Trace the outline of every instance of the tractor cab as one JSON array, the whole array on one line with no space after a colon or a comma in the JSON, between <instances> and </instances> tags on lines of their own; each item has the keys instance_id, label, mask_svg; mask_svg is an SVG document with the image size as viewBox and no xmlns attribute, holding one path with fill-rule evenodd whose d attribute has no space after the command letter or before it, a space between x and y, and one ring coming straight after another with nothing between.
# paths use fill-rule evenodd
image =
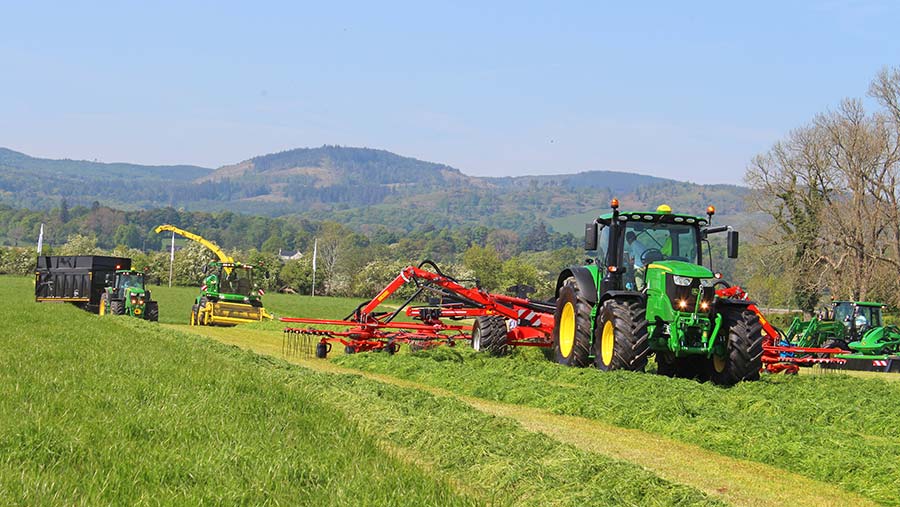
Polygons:
<instances>
[{"instance_id":1,"label":"tractor cab","mask_svg":"<svg viewBox=\"0 0 900 507\"><path fill-rule=\"evenodd\" d=\"M231 301L254 304L260 301L260 295L258 289L253 280L254 266L241 263L211 262L207 267L207 275L204 280L203 292L207 297L227 301Z\"/></svg>"},{"instance_id":2,"label":"tractor cab","mask_svg":"<svg viewBox=\"0 0 900 507\"><path fill-rule=\"evenodd\" d=\"M134 291L144 292L144 273L137 271L121 270L116 272L115 290L122 291L130 289Z\"/></svg>"},{"instance_id":3,"label":"tractor cab","mask_svg":"<svg viewBox=\"0 0 900 507\"><path fill-rule=\"evenodd\" d=\"M869 330L875 328L882 327L882 310L884 306L882 303L870 302L836 301L832 305L833 320L842 324L850 337L854 339L860 337Z\"/></svg>"}]
</instances>

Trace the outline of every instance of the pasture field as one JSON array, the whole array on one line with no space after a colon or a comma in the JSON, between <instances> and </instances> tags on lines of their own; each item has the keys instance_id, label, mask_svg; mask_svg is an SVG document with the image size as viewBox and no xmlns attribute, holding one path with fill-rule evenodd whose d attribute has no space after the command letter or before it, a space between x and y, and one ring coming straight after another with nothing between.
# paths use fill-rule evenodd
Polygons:
<instances>
[{"instance_id":1,"label":"pasture field","mask_svg":"<svg viewBox=\"0 0 900 507\"><path fill-rule=\"evenodd\" d=\"M900 505L900 383L831 373L793 377L772 376L728 389L689 381L628 372L604 374L591 369L567 369L547 362L538 350L520 351L506 358L487 358L461 346L417 353L330 355L328 361L283 354L281 322L260 322L232 328L192 328L185 325L196 288L150 287L160 303L160 325L123 317L100 318L66 305L32 303L30 279L0 276L0 504L211 503L345 505ZM344 317L360 300L266 294L266 309L284 316Z\"/></svg>"}]
</instances>

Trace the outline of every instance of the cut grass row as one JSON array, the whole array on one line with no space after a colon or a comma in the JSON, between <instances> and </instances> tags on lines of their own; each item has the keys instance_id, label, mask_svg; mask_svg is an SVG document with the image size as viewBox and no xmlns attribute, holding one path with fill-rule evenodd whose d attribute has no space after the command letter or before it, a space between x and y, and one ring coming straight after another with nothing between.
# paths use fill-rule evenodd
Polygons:
<instances>
[{"instance_id":1,"label":"cut grass row","mask_svg":"<svg viewBox=\"0 0 900 507\"><path fill-rule=\"evenodd\" d=\"M339 365L390 375L480 398L547 409L559 413L595 419L622 427L638 429L694 444L725 455L770 464L825 482L830 482L883 504L900 505L900 405L900 384L838 375L787 377L767 377L761 382L742 384L730 389L689 381L628 372L605 374L589 369L562 368L544 360L542 354L524 354L496 359L457 348L442 348L413 355L362 354L336 357Z\"/></svg>"},{"instance_id":2,"label":"cut grass row","mask_svg":"<svg viewBox=\"0 0 900 507\"><path fill-rule=\"evenodd\" d=\"M20 297L29 284L0 277L0 497L2 504L133 504L172 503L346 505L460 505L478 503L529 505L712 505L717 503L692 488L669 483L638 467L568 446L542 435L522 430L514 421L484 414L458 401L348 375L320 374L127 317L96 317L65 305L39 305Z\"/></svg>"},{"instance_id":3,"label":"cut grass row","mask_svg":"<svg viewBox=\"0 0 900 507\"><path fill-rule=\"evenodd\" d=\"M337 409L323 402L313 382L287 382L284 373L258 366L252 357L224 353L152 324L124 317L100 319L67 305L18 304L6 283L0 286L0 452L0 503L5 505L190 504L294 504L309 505L390 504L396 501L400 486L409 505L462 505L475 503L456 492L449 483L399 459Z\"/></svg>"}]
</instances>

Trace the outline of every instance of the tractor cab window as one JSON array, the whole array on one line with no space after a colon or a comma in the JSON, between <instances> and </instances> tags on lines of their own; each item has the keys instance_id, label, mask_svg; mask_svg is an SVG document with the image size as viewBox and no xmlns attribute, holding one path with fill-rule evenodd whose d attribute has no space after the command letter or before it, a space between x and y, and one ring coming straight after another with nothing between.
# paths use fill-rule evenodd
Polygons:
<instances>
[{"instance_id":1,"label":"tractor cab window","mask_svg":"<svg viewBox=\"0 0 900 507\"><path fill-rule=\"evenodd\" d=\"M635 269L645 268L649 264L656 261L669 260L677 260L699 264L697 232L695 227L680 224L635 222L629 221L626 227L625 240L625 252Z\"/></svg>"},{"instance_id":2,"label":"tractor cab window","mask_svg":"<svg viewBox=\"0 0 900 507\"><path fill-rule=\"evenodd\" d=\"M229 270L224 268L219 280L219 291L223 293L232 294L250 294L252 287L252 272L251 268L235 267Z\"/></svg>"},{"instance_id":3,"label":"tractor cab window","mask_svg":"<svg viewBox=\"0 0 900 507\"><path fill-rule=\"evenodd\" d=\"M127 273L123 273L119 275L118 283L118 287L123 290L129 288L142 290L144 286L143 280L143 276L140 274Z\"/></svg>"},{"instance_id":4,"label":"tractor cab window","mask_svg":"<svg viewBox=\"0 0 900 507\"><path fill-rule=\"evenodd\" d=\"M605 226L601 226L599 233L598 245L596 258L597 260L597 265L600 266L601 270L606 268L610 233L610 228Z\"/></svg>"},{"instance_id":5,"label":"tractor cab window","mask_svg":"<svg viewBox=\"0 0 900 507\"><path fill-rule=\"evenodd\" d=\"M876 306L860 306L856 306L856 310L854 314L854 324L858 332L860 332L877 327L881 327L881 315L880 308Z\"/></svg>"}]
</instances>

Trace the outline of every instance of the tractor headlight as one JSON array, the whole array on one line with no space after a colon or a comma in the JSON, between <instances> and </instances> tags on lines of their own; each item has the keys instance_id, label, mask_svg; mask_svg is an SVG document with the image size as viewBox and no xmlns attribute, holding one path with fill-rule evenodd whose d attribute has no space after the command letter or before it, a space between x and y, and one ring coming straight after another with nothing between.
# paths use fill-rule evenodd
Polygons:
<instances>
[{"instance_id":1,"label":"tractor headlight","mask_svg":"<svg viewBox=\"0 0 900 507\"><path fill-rule=\"evenodd\" d=\"M692 278L688 277L681 276L675 275L673 278L674 283L679 286L690 286L692 283Z\"/></svg>"},{"instance_id":2,"label":"tractor headlight","mask_svg":"<svg viewBox=\"0 0 900 507\"><path fill-rule=\"evenodd\" d=\"M718 279L712 278L705 278L700 280L701 287L703 287L708 288L713 287L717 280Z\"/></svg>"},{"instance_id":3,"label":"tractor headlight","mask_svg":"<svg viewBox=\"0 0 900 507\"><path fill-rule=\"evenodd\" d=\"M683 299L677 301L677 305L679 309L679 310L683 310L687 308L687 301Z\"/></svg>"}]
</instances>

